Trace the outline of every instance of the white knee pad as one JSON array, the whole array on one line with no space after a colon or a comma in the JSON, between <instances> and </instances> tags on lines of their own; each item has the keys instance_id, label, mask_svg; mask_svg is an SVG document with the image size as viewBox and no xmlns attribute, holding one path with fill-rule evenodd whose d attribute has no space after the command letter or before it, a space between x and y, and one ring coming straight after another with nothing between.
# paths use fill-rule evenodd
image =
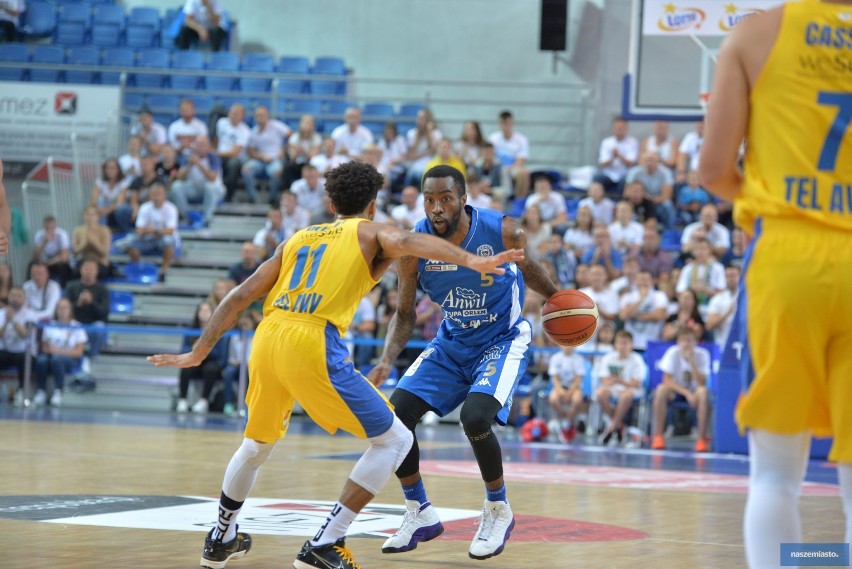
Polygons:
<instances>
[{"instance_id":1,"label":"white knee pad","mask_svg":"<svg viewBox=\"0 0 852 569\"><path fill-rule=\"evenodd\" d=\"M384 486L390 476L399 466L413 445L413 434L401 421L398 417L394 416L394 420L390 428L379 436L370 438L371 445L355 466L350 475L350 479L374 495Z\"/></svg>"},{"instance_id":2,"label":"white knee pad","mask_svg":"<svg viewBox=\"0 0 852 569\"><path fill-rule=\"evenodd\" d=\"M262 443L246 438L233 456L226 470L222 488L224 494L233 500L241 502L247 498L255 481L260 468L270 456L275 445Z\"/></svg>"},{"instance_id":3,"label":"white knee pad","mask_svg":"<svg viewBox=\"0 0 852 569\"><path fill-rule=\"evenodd\" d=\"M251 439L245 438L237 452L245 463L251 467L258 468L262 466L270 456L275 446L274 444L261 443Z\"/></svg>"}]
</instances>

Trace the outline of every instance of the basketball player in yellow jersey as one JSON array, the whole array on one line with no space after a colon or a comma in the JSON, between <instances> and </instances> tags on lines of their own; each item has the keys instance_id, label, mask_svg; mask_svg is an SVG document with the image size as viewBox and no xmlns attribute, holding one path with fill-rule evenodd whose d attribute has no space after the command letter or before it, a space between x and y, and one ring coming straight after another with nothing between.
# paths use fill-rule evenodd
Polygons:
<instances>
[{"instance_id":1,"label":"basketball player in yellow jersey","mask_svg":"<svg viewBox=\"0 0 852 569\"><path fill-rule=\"evenodd\" d=\"M852 541L852 135L848 132L852 124L852 0L832 2L794 2L745 19L725 41L719 54L699 168L703 184L720 198L735 202L735 220L752 238L746 257L740 309L746 315L744 365L755 377L737 406L736 419L741 429L748 429L751 461L750 488L744 523L747 559L751 568L779 567L780 543L799 543L802 537L797 507L799 491L808 458L811 435L834 437L830 459L837 462L847 526L846 543ZM738 150L744 137L748 143L743 174L736 167Z\"/></svg>"},{"instance_id":2,"label":"basketball player in yellow jersey","mask_svg":"<svg viewBox=\"0 0 852 569\"><path fill-rule=\"evenodd\" d=\"M315 422L332 434L341 429L372 443L355 466L341 496L315 537L304 544L294 563L294 568L347 569L358 568L345 544L345 533L358 512L374 497L407 454L414 440L408 428L395 416L387 399L348 361L348 351L341 340L363 296L373 288L389 265L402 256L423 257L466 266L478 272L504 274L503 264L523 260L523 251L509 250L490 257L476 256L439 238L371 222L375 212L377 191L383 184L383 177L367 163L349 162L326 173L326 189L337 214L337 222L306 227L276 249L275 255L223 299L191 353L176 355L157 355L147 358L158 366L190 367L198 365L245 308L265 294L264 317L256 333L249 363L248 419L244 440L227 467L220 500L218 525L207 536L201 559L201 567L222 569L230 559L244 556L251 546L250 535L237 531L236 517L250 491L260 467L267 460L277 440L284 437L295 400Z\"/></svg>"}]
</instances>

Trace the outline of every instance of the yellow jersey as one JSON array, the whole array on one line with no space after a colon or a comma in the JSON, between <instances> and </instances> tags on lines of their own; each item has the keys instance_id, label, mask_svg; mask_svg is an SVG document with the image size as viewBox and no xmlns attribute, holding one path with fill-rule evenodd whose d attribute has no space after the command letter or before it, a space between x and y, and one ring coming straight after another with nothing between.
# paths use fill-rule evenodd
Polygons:
<instances>
[{"instance_id":1,"label":"yellow jersey","mask_svg":"<svg viewBox=\"0 0 852 569\"><path fill-rule=\"evenodd\" d=\"M341 337L345 334L361 300L379 282L374 280L361 250L358 235L358 225L369 220L352 218L329 223L310 226L297 232L287 241L283 252L279 277L264 303L264 317L276 317L294 321L324 319L337 328Z\"/></svg>"},{"instance_id":2,"label":"yellow jersey","mask_svg":"<svg viewBox=\"0 0 852 569\"><path fill-rule=\"evenodd\" d=\"M742 193L735 203L735 222L752 236L757 218L780 218L806 220L852 232L852 136L847 136L852 123L852 6L817 2L785 4L777 39L750 93L750 116Z\"/></svg>"}]
</instances>

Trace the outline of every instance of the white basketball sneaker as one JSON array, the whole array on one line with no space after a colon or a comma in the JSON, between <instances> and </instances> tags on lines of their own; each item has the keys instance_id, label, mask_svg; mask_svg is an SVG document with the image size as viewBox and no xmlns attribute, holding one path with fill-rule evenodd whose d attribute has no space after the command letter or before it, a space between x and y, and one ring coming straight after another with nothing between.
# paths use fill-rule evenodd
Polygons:
<instances>
[{"instance_id":1,"label":"white basketball sneaker","mask_svg":"<svg viewBox=\"0 0 852 569\"><path fill-rule=\"evenodd\" d=\"M509 538L515 523L511 508L508 502L493 502L485 500L479 523L479 528L471 543L468 556L475 559L486 559L500 554L503 550L506 542Z\"/></svg>"},{"instance_id":2,"label":"white basketball sneaker","mask_svg":"<svg viewBox=\"0 0 852 569\"><path fill-rule=\"evenodd\" d=\"M387 540L382 547L382 553L396 553L409 551L415 549L419 543L434 539L444 532L444 528L435 510L428 501L421 505L417 500L405 500L407 510L403 518L402 524L395 534Z\"/></svg>"}]
</instances>

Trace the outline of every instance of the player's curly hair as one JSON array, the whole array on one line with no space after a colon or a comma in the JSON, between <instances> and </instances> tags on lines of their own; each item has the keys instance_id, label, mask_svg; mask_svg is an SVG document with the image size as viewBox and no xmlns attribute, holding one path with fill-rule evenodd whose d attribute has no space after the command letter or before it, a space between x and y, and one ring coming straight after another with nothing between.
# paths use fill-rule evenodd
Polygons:
<instances>
[{"instance_id":1,"label":"player's curly hair","mask_svg":"<svg viewBox=\"0 0 852 569\"><path fill-rule=\"evenodd\" d=\"M371 201L375 199L378 191L384 185L384 180L374 167L362 162L352 161L343 164L331 170L324 175L326 182L326 190L338 214L345 215L353 215L363 212Z\"/></svg>"}]
</instances>

